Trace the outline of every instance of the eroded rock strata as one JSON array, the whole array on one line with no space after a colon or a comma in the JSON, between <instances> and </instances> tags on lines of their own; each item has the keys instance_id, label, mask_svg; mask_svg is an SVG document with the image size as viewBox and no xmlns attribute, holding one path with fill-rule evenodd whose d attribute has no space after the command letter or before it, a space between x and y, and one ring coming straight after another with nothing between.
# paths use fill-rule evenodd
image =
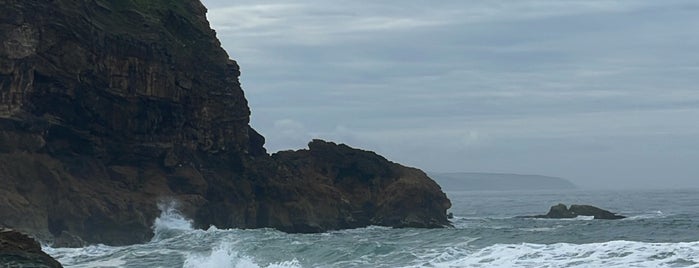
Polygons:
<instances>
[{"instance_id":1,"label":"eroded rock strata","mask_svg":"<svg viewBox=\"0 0 699 268\"><path fill-rule=\"evenodd\" d=\"M451 204L439 187L421 171L392 163L373 153L321 141L311 141L309 150L282 152L270 157L264 147L264 138L249 126L250 111L238 80L239 68L236 62L229 59L206 20L206 8L197 0L108 1L104 0L0 0L0 224L29 232L40 238L78 246L82 243L130 244L148 240L152 235L151 225L158 214L157 202L167 199L179 199L182 211L201 227L210 226L248 228L271 227L290 232L313 232L370 225L432 227L447 225L446 210Z\"/></svg>"}]
</instances>

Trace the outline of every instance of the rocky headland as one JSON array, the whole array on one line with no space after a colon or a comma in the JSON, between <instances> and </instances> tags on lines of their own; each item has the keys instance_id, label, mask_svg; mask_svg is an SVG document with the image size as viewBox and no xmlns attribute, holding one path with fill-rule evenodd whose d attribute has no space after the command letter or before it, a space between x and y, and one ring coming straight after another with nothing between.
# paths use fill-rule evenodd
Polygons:
<instances>
[{"instance_id":1,"label":"rocky headland","mask_svg":"<svg viewBox=\"0 0 699 268\"><path fill-rule=\"evenodd\" d=\"M206 19L206 8L197 0L116 0L0 0L0 163L0 225L9 226L60 246L80 246L85 243L128 244L146 241L152 237L151 225L159 214L158 201L179 200L181 211L202 228L214 225L220 228L275 228L289 232L312 232L377 225L400 227L437 227L449 225L446 215L450 202L437 184L421 171L393 163L374 153L318 140L310 142L309 149L268 154L264 147L265 139L249 126L250 110L239 82L240 68L222 48Z\"/></svg>"},{"instance_id":2,"label":"rocky headland","mask_svg":"<svg viewBox=\"0 0 699 268\"><path fill-rule=\"evenodd\" d=\"M564 204L558 204L551 207L548 213L544 215L527 216L523 216L520 218L543 218L556 219L575 218L579 216L591 216L595 219L622 219L627 217L593 206L589 205L578 205L574 204L568 207Z\"/></svg>"}]
</instances>

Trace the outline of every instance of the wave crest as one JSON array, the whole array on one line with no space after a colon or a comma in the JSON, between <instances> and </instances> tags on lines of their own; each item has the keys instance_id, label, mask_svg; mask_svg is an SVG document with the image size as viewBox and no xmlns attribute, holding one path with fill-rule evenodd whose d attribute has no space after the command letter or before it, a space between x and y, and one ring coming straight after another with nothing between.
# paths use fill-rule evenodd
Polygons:
<instances>
[{"instance_id":1,"label":"wave crest","mask_svg":"<svg viewBox=\"0 0 699 268\"><path fill-rule=\"evenodd\" d=\"M180 204L175 200L169 200L158 203L158 207L161 212L160 216L155 219L152 227L154 234L152 241L158 241L176 236L186 232L193 231L194 229L192 220L185 218L178 209Z\"/></svg>"},{"instance_id":2,"label":"wave crest","mask_svg":"<svg viewBox=\"0 0 699 268\"><path fill-rule=\"evenodd\" d=\"M277 263L273 263L266 266L261 266L254 262L253 258L240 254L238 251L234 250L231 244L226 243L213 249L209 255L202 255L192 254L188 256L184 262L183 267L186 268L212 267L229 268L258 268L262 267L273 268L300 268L301 266L297 260L288 261Z\"/></svg>"},{"instance_id":3,"label":"wave crest","mask_svg":"<svg viewBox=\"0 0 699 268\"><path fill-rule=\"evenodd\" d=\"M667 243L650 243L627 241L611 241L602 243L578 244L559 243L550 245L525 243L521 244L498 244L480 249L448 261L436 260L430 264L437 267L537 267L544 263L554 267L685 267L699 264L699 242Z\"/></svg>"}]
</instances>

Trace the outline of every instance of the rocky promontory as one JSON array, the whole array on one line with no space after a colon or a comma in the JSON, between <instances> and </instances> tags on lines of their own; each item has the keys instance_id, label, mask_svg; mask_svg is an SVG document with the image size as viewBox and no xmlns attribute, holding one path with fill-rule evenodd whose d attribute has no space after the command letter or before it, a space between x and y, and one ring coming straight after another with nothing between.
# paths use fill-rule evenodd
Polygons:
<instances>
[{"instance_id":1,"label":"rocky promontory","mask_svg":"<svg viewBox=\"0 0 699 268\"><path fill-rule=\"evenodd\" d=\"M250 110L239 82L240 68L222 48L206 19L206 8L197 0L108 1L104 0L0 0L0 181L0 224L30 233L43 240L77 246L86 243L127 244L147 241L153 235L151 225L159 213L158 201L178 199L181 211L200 227L239 228L271 227L290 232L311 232L376 225L403 227L435 227L449 225L446 215L450 202L437 184L419 170L398 165L373 153L318 140L310 142L308 150L290 151L269 155L264 148L265 139L249 126Z\"/></svg>"}]
</instances>

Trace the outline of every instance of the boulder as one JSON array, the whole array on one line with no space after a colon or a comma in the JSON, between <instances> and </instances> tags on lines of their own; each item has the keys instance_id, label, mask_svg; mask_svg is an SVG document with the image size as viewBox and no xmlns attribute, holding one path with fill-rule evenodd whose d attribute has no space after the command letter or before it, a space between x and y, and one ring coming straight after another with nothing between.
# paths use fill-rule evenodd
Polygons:
<instances>
[{"instance_id":1,"label":"boulder","mask_svg":"<svg viewBox=\"0 0 699 268\"><path fill-rule=\"evenodd\" d=\"M522 218L546 218L555 219L574 218L580 216L592 216L596 219L622 219L626 217L624 216L618 215L609 211L594 206L588 205L577 205L573 204L568 208L565 204L559 204L552 206L547 214L543 215L529 216L525 216Z\"/></svg>"},{"instance_id":2,"label":"boulder","mask_svg":"<svg viewBox=\"0 0 699 268\"><path fill-rule=\"evenodd\" d=\"M9 229L0 229L0 263L2 267L25 267L48 268L58 268L63 266L50 256L43 252L39 243L28 236L17 231Z\"/></svg>"}]
</instances>

